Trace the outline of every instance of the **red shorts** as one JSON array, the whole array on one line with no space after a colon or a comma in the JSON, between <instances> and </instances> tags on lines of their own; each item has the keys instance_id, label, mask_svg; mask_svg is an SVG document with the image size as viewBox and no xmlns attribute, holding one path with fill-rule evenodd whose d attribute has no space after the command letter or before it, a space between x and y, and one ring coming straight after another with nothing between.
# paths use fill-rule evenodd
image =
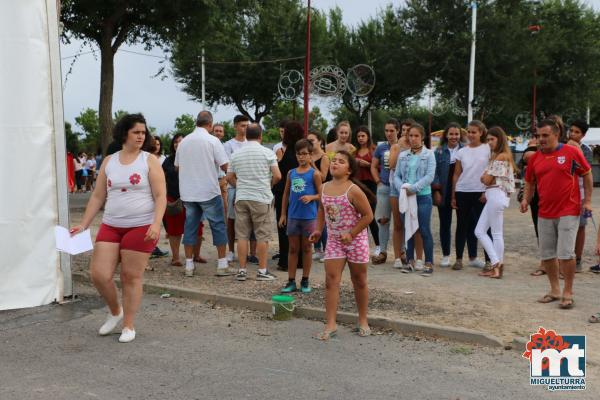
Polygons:
<instances>
[{"instance_id":1,"label":"red shorts","mask_svg":"<svg viewBox=\"0 0 600 400\"><path fill-rule=\"evenodd\" d=\"M96 237L96 242L102 242L119 243L122 250L129 250L147 253L152 253L158 242L158 239L145 241L144 238L150 225L140 226L141 227L120 228L107 225L102 222Z\"/></svg>"},{"instance_id":2,"label":"red shorts","mask_svg":"<svg viewBox=\"0 0 600 400\"><path fill-rule=\"evenodd\" d=\"M178 236L183 235L186 215L186 211L184 207L182 212L176 215L170 216L165 213L163 218L163 222L166 231L168 235ZM198 237L203 237L203 223L200 223L198 231ZM167 201L172 202L177 199L167 196Z\"/></svg>"}]
</instances>

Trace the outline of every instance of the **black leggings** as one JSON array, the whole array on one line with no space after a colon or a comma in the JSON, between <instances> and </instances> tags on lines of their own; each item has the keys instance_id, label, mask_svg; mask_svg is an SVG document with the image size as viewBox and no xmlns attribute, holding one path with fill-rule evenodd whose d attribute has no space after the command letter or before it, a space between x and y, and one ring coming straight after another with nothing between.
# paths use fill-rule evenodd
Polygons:
<instances>
[{"instance_id":1,"label":"black leggings","mask_svg":"<svg viewBox=\"0 0 600 400\"><path fill-rule=\"evenodd\" d=\"M369 226L375 245L379 246L380 242L379 241L379 228L377 222L374 217ZM363 183L375 196L377 192L377 186L374 181L368 180L364 180L360 182ZM376 203L370 205L374 216L375 214ZM384 251L386 250L381 250Z\"/></svg>"},{"instance_id":2,"label":"black leggings","mask_svg":"<svg viewBox=\"0 0 600 400\"><path fill-rule=\"evenodd\" d=\"M474 231L485 204L480 201L483 192L456 192L457 218L456 235L456 259L462 259L465 245L465 241L468 248L469 259L473 259L477 257L477 240ZM485 257L486 261L490 260L486 252ZM491 233L488 230L488 235Z\"/></svg>"}]
</instances>

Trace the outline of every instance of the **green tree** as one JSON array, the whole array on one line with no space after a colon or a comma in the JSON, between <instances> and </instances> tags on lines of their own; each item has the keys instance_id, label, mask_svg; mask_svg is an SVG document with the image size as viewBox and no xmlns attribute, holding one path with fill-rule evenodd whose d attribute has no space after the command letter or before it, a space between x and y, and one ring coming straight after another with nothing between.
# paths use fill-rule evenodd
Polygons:
<instances>
[{"instance_id":1,"label":"green tree","mask_svg":"<svg viewBox=\"0 0 600 400\"><path fill-rule=\"evenodd\" d=\"M100 49L101 67L99 109L100 142L104 152L110 141L112 125L112 109L114 78L114 56L123 43L130 44L143 43L147 49L157 46L163 46L178 34L203 29L210 14L207 0L172 0L168 1L152 0L137 1L121 0L63 0L61 4L61 21L64 25L63 41L68 42L73 38L82 40L86 43L93 43Z\"/></svg>"},{"instance_id":2,"label":"green tree","mask_svg":"<svg viewBox=\"0 0 600 400\"><path fill-rule=\"evenodd\" d=\"M177 40L172 51L173 70L177 81L183 84L184 91L197 100L201 100L202 83L200 59L203 47L206 55L206 97L209 104L234 105L242 115L248 116L252 121L258 122L271 111L279 97L278 83L281 72L288 69L302 69L303 59L289 59L302 57L305 53L306 10L300 0L250 0L246 10L231 10L221 6L218 14L210 23L211 34L198 37L186 36ZM313 10L311 32L316 62L324 57L320 55L320 41L325 39L325 18L320 12ZM255 62L267 60L283 60L279 62Z\"/></svg>"},{"instance_id":3,"label":"green tree","mask_svg":"<svg viewBox=\"0 0 600 400\"><path fill-rule=\"evenodd\" d=\"M269 137L274 140L279 141L279 125L281 121L288 120L302 120L304 113L304 108L296 103L289 101L280 100L275 103L269 115L265 116L263 120L264 127L269 133ZM313 106L309 114L309 128L317 131L323 133L327 130L328 122L323 116L319 106Z\"/></svg>"},{"instance_id":4,"label":"green tree","mask_svg":"<svg viewBox=\"0 0 600 400\"><path fill-rule=\"evenodd\" d=\"M79 150L79 136L75 133L72 130L72 126L69 122L65 122L65 127L66 147L67 151L73 153L71 154L76 154Z\"/></svg>"},{"instance_id":5,"label":"green tree","mask_svg":"<svg viewBox=\"0 0 600 400\"><path fill-rule=\"evenodd\" d=\"M87 108L80 113L75 119L75 123L80 127L83 132L83 139L81 143L82 150L89 152L96 152L100 144L100 130L98 112L92 108Z\"/></svg>"},{"instance_id":6,"label":"green tree","mask_svg":"<svg viewBox=\"0 0 600 400\"><path fill-rule=\"evenodd\" d=\"M186 135L190 133L195 129L196 125L195 120L193 116L189 114L182 114L181 116L177 117L174 125L175 129L172 133L173 135L179 133Z\"/></svg>"}]
</instances>

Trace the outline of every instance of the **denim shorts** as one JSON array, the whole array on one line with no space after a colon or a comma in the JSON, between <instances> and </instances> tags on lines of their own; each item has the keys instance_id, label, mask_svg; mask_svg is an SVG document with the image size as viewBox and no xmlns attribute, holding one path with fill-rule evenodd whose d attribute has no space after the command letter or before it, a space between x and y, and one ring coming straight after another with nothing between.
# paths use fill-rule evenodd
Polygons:
<instances>
[{"instance_id":1,"label":"denim shorts","mask_svg":"<svg viewBox=\"0 0 600 400\"><path fill-rule=\"evenodd\" d=\"M194 245L197 243L198 233L197 235L199 225L204 216L209 223L212 232L213 242L215 246L225 245L228 241L226 231L223 202L222 197L219 195L210 200L202 202L188 202L184 201L184 205L186 210L186 218L184 228L184 236L182 242L185 245Z\"/></svg>"},{"instance_id":2,"label":"denim shorts","mask_svg":"<svg viewBox=\"0 0 600 400\"><path fill-rule=\"evenodd\" d=\"M235 198L236 188L234 187L228 187L227 190L227 218L230 219L235 220Z\"/></svg>"},{"instance_id":3,"label":"denim shorts","mask_svg":"<svg viewBox=\"0 0 600 400\"><path fill-rule=\"evenodd\" d=\"M286 232L288 236L301 236L308 237L315 231L316 227L316 220L312 219L311 220L295 219L287 219L287 228Z\"/></svg>"}]
</instances>

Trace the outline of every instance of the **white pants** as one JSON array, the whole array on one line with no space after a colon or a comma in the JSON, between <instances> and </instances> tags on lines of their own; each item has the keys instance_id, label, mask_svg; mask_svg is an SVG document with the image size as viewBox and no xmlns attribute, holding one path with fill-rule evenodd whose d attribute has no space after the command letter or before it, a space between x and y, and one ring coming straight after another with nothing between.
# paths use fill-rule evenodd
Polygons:
<instances>
[{"instance_id":1,"label":"white pants","mask_svg":"<svg viewBox=\"0 0 600 400\"><path fill-rule=\"evenodd\" d=\"M504 191L496 187L486 189L485 195L486 197L486 202L476 227L475 234L490 258L491 265L494 265L503 261L504 251L503 226L503 215L504 209L508 207L510 199ZM487 234L488 229L491 229L492 238L491 240Z\"/></svg>"}]
</instances>

